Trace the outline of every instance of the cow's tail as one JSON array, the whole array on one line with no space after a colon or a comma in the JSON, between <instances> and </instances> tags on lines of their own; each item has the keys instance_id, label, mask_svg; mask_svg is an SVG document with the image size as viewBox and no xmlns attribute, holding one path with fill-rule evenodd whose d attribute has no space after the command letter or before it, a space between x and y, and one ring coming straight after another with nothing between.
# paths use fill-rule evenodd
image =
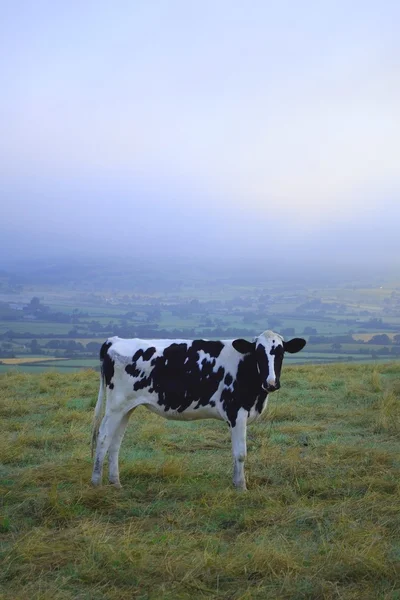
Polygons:
<instances>
[{"instance_id":1,"label":"cow's tail","mask_svg":"<svg viewBox=\"0 0 400 600\"><path fill-rule=\"evenodd\" d=\"M105 379L103 369L103 346L100 352L101 367L100 372L100 383L97 402L95 406L93 422L92 427L91 450L91 455L93 459L94 451L97 443L98 435L101 422L101 417L103 405L105 394Z\"/></svg>"}]
</instances>

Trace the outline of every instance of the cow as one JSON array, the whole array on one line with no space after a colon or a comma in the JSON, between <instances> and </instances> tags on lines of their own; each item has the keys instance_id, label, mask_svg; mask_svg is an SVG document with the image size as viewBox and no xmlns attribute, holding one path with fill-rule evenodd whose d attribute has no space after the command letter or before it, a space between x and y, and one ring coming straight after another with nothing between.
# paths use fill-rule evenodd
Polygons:
<instances>
[{"instance_id":1,"label":"cow","mask_svg":"<svg viewBox=\"0 0 400 600\"><path fill-rule=\"evenodd\" d=\"M195 340L146 340L111 337L102 346L100 352L101 367L100 388L94 414L92 437L92 451L96 447L92 478L92 485L101 485L103 462L108 451L109 482L120 488L119 467L119 451L129 418L134 409L141 405L164 418L178 420L193 420L211 418L224 421L230 426L234 465L233 480L235 488L246 490L244 467L246 455L246 425L260 416L266 408L269 394L280 388L281 367L285 352L298 353L307 343L301 337L285 341L281 335L267 329L251 342L244 339L216 341L199 339ZM104 391L106 388L106 404L104 416L101 420Z\"/></svg>"}]
</instances>

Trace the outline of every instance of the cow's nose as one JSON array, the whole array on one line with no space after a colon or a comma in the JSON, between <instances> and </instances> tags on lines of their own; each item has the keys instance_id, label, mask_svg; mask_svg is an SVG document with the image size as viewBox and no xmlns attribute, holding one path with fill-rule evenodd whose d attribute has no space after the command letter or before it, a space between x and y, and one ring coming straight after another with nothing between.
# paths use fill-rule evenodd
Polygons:
<instances>
[{"instance_id":1,"label":"cow's nose","mask_svg":"<svg viewBox=\"0 0 400 600\"><path fill-rule=\"evenodd\" d=\"M268 380L266 386L263 386L264 390L268 392L272 392L278 390L280 387L280 385L278 381L274 380Z\"/></svg>"}]
</instances>

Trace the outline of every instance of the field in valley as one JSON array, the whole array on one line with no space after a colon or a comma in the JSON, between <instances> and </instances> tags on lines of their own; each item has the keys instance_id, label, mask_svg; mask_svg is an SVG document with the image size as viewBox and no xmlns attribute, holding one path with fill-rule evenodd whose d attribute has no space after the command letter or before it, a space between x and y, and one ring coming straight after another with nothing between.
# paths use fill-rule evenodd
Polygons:
<instances>
[{"instance_id":1,"label":"field in valley","mask_svg":"<svg viewBox=\"0 0 400 600\"><path fill-rule=\"evenodd\" d=\"M89 485L91 466L89 441L93 408L97 396L98 374L87 369L63 374L56 372L10 372L0 375L0 413L3 429L0 444L2 514L0 524L2 550L1 599L102 600L178 600L222 598L232 600L268 599L279 600L398 600L400 596L400 503L399 499L400 443L400 362L388 362L371 365L284 366L281 390L271 396L270 405L262 420L248 427L248 493L236 493L231 487L231 465L229 428L213 420L194 423L168 422L140 408L132 417L121 449L121 491L106 485L96 490Z\"/></svg>"},{"instance_id":2,"label":"field in valley","mask_svg":"<svg viewBox=\"0 0 400 600\"><path fill-rule=\"evenodd\" d=\"M5 284L0 289L0 372L11 370L38 373L47 369L68 373L89 367L98 369L98 354L101 343L110 336L153 338L185 338L230 339L241 336L250 339L269 327L283 334L286 339L297 335L309 340L305 350L291 359L293 363L377 362L400 359L400 291L398 279L387 280L384 286L371 278L368 285L335 281L328 284L321 281L313 286L309 283L260 282L245 286L237 279L226 281L199 279L195 286L189 273L184 280L170 289L165 281L150 293L145 291L145 283L132 279L130 288L109 290L88 275L93 291L85 291L82 281L71 290L67 284L24 286L15 289Z\"/></svg>"}]
</instances>

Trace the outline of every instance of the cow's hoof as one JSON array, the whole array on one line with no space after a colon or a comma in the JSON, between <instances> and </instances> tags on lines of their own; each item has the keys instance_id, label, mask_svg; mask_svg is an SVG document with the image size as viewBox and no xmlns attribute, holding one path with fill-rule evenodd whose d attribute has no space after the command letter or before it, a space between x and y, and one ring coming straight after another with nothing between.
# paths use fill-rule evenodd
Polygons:
<instances>
[{"instance_id":1,"label":"cow's hoof","mask_svg":"<svg viewBox=\"0 0 400 600\"><path fill-rule=\"evenodd\" d=\"M117 489L121 489L122 487L121 483L118 480L117 482L109 481L110 485Z\"/></svg>"},{"instance_id":2,"label":"cow's hoof","mask_svg":"<svg viewBox=\"0 0 400 600\"><path fill-rule=\"evenodd\" d=\"M91 482L92 486L97 487L99 487L101 484L101 479L96 477L92 477Z\"/></svg>"},{"instance_id":3,"label":"cow's hoof","mask_svg":"<svg viewBox=\"0 0 400 600\"><path fill-rule=\"evenodd\" d=\"M246 483L235 483L234 481L234 486L236 490L236 491L241 492L247 491L247 488Z\"/></svg>"}]
</instances>

